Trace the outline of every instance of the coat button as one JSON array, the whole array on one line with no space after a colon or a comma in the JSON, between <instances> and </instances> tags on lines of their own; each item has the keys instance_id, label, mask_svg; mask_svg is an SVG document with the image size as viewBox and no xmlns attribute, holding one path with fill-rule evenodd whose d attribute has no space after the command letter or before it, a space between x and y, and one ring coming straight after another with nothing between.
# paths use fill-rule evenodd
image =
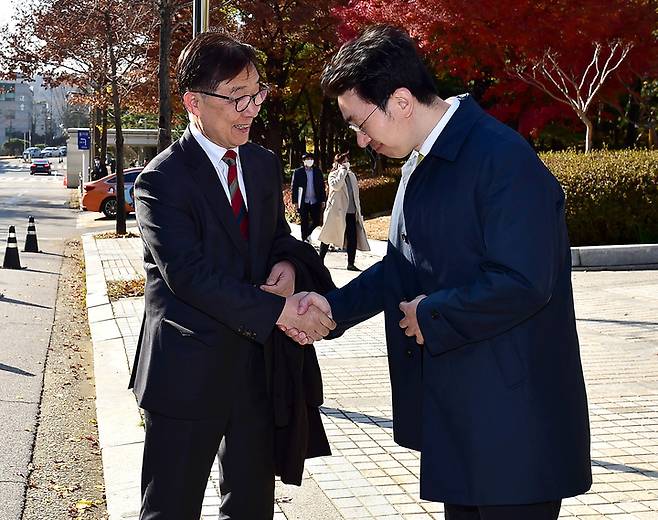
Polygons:
<instances>
[{"instance_id":1,"label":"coat button","mask_svg":"<svg viewBox=\"0 0 658 520\"><path fill-rule=\"evenodd\" d=\"M407 357L411 358L413 355L413 351L411 349L407 349L406 352Z\"/></svg>"},{"instance_id":2,"label":"coat button","mask_svg":"<svg viewBox=\"0 0 658 520\"><path fill-rule=\"evenodd\" d=\"M434 310L432 310L430 314L432 319L439 319L441 315L440 314L438 311Z\"/></svg>"}]
</instances>

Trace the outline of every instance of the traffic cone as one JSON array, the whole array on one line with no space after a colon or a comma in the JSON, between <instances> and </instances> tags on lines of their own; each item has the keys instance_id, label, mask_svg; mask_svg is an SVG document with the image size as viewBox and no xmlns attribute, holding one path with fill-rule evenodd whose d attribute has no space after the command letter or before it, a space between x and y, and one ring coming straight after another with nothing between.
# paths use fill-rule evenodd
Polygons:
<instances>
[{"instance_id":1,"label":"traffic cone","mask_svg":"<svg viewBox=\"0 0 658 520\"><path fill-rule=\"evenodd\" d=\"M10 226L5 255L3 264L3 268L8 269L22 269L20 262L15 230L15 226Z\"/></svg>"},{"instance_id":2,"label":"traffic cone","mask_svg":"<svg viewBox=\"0 0 658 520\"><path fill-rule=\"evenodd\" d=\"M28 230L27 233L24 250L26 252L39 252L38 245L36 229L33 216L29 216Z\"/></svg>"}]
</instances>

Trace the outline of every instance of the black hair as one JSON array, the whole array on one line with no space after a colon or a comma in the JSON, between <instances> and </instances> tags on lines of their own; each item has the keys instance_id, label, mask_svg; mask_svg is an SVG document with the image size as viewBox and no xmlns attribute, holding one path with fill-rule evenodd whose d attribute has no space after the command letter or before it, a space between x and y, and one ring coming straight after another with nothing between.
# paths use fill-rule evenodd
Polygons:
<instances>
[{"instance_id":1,"label":"black hair","mask_svg":"<svg viewBox=\"0 0 658 520\"><path fill-rule=\"evenodd\" d=\"M424 64L413 41L408 34L399 28L388 25L375 25L366 29L360 36L342 45L338 52L324 69L321 79L321 85L325 94L331 97L336 97L353 88L359 97L383 109L392 93L399 88L407 88L416 99L426 105L432 104L438 94L433 78Z\"/></svg>"},{"instance_id":2,"label":"black hair","mask_svg":"<svg viewBox=\"0 0 658 520\"><path fill-rule=\"evenodd\" d=\"M307 159L314 159L314 155L311 153L307 152L302 155L302 160Z\"/></svg>"},{"instance_id":3,"label":"black hair","mask_svg":"<svg viewBox=\"0 0 658 520\"><path fill-rule=\"evenodd\" d=\"M251 64L257 67L258 61L255 48L250 45L243 43L223 32L212 31L199 34L185 46L178 59L176 73L179 93L183 95L186 91L201 90L214 91L221 82L233 79Z\"/></svg>"}]
</instances>

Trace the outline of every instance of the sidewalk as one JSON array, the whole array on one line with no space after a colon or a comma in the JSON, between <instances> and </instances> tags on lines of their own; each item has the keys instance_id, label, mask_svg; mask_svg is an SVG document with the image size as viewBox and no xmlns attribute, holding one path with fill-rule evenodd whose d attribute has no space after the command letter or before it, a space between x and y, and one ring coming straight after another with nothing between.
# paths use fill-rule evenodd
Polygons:
<instances>
[{"instance_id":1,"label":"sidewalk","mask_svg":"<svg viewBox=\"0 0 658 520\"><path fill-rule=\"evenodd\" d=\"M639 520L658 519L658 317L658 271L574 272L573 279L579 331L590 405L594 486L588 494L563 501L561 518ZM276 485L275 520L391 519L443 519L442 505L418 499L419 454L396 445L392 438L390 394L382 314L348 331L341 339L317 343L325 390L323 418L334 456L307 461L303 487ZM143 437L141 418L132 393L126 389L143 311L143 298L130 298L110 303L106 291L107 281L143 277L141 239L94 240L93 235L83 236L86 262L89 318L94 347L98 421L110 520L138 518L140 469ZM201 518L217 519L219 499L216 464L209 480ZM329 253L326 260L336 284L341 286L358 274L345 270L346 253ZM357 253L357 265L365 269L384 254L385 243L375 243L371 253Z\"/></svg>"}]
</instances>

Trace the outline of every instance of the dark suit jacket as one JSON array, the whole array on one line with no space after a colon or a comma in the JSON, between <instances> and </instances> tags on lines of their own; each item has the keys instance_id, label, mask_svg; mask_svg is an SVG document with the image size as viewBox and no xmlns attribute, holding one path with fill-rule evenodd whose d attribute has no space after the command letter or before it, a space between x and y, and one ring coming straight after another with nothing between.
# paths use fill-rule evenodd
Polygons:
<instances>
[{"instance_id":1,"label":"dark suit jacket","mask_svg":"<svg viewBox=\"0 0 658 520\"><path fill-rule=\"evenodd\" d=\"M304 201L306 195L307 183L307 176L304 165L294 170L291 182L291 191L292 201L295 205L298 200L298 189L302 187L302 194L301 198L302 202L302 206L307 205ZM322 172L317 166L313 166L313 182L317 203L322 203L326 201L326 195L325 184Z\"/></svg>"},{"instance_id":2,"label":"dark suit jacket","mask_svg":"<svg viewBox=\"0 0 658 520\"><path fill-rule=\"evenodd\" d=\"M243 239L215 169L188 129L180 139L155 158L138 177L135 183L136 215L143 242L146 274L145 315L131 381L140 406L150 411L178 418L223 418L228 416L237 356L245 355L249 342L264 344L269 341L277 319L284 307L284 298L261 291L258 287L267 277L271 249L276 243L280 248L295 242L285 221L281 190L281 165L272 153L252 143L240 146L239 151L247 196L250 225L250 238L248 242Z\"/></svg>"},{"instance_id":3,"label":"dark suit jacket","mask_svg":"<svg viewBox=\"0 0 658 520\"><path fill-rule=\"evenodd\" d=\"M588 411L575 321L571 280L570 250L565 221L565 197L559 184L522 137L484 112L470 96L464 96L457 111L408 182L402 213L392 215L391 226L394 232L385 258L343 288L328 295L335 320L344 328L384 309L392 391L394 433L397 443L422 451L420 496L429 500L468 505L520 504L555 500L585 492L591 486ZM402 314L397 305L423 293L429 296L418 305L417 314L426 345L422 349L398 327Z\"/></svg>"}]
</instances>

